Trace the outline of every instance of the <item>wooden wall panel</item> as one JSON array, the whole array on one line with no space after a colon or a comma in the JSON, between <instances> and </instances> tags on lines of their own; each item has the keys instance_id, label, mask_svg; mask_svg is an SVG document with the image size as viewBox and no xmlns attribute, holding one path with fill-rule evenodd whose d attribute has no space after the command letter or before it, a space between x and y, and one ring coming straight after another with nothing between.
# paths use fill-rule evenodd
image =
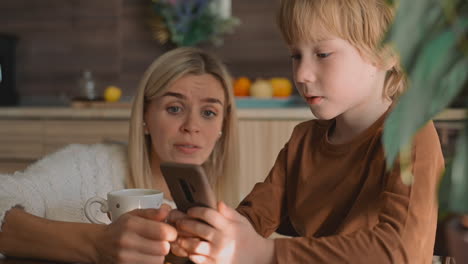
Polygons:
<instances>
[{"instance_id":1,"label":"wooden wall panel","mask_svg":"<svg viewBox=\"0 0 468 264\"><path fill-rule=\"evenodd\" d=\"M15 34L19 37L17 52L17 86L21 96L57 96L65 92L72 97L78 95L77 82L81 69L88 68L94 71L96 76L105 80L113 80L118 78L121 69L120 58L120 48L119 19L121 11L121 0L94 1L64 0L23 1L11 0L1 0L0 5L0 32Z\"/></svg>"},{"instance_id":2,"label":"wooden wall panel","mask_svg":"<svg viewBox=\"0 0 468 264\"><path fill-rule=\"evenodd\" d=\"M303 121L301 120L242 120L239 124L240 154L240 164L239 189L241 190L239 194L239 200L246 196L252 189L255 183L264 181L272 167L280 151L289 139L292 132L295 126Z\"/></svg>"},{"instance_id":3,"label":"wooden wall panel","mask_svg":"<svg viewBox=\"0 0 468 264\"><path fill-rule=\"evenodd\" d=\"M116 84L124 88L124 95L133 95L141 75L150 63L167 49L153 39L147 22L150 0L108 0L104 1L86 0L1 0L0 5L0 32L16 34L20 39L18 46L18 90L22 97L43 96L52 97L66 94L71 97L78 96L77 81L81 69L88 68L92 70L100 90L110 84ZM253 78L257 77L290 76L289 57L275 24L274 15L277 1L265 0L232 0L233 15L239 17L242 23L236 30L234 34L226 36L224 46L214 47L210 45L201 46L216 53L228 64L231 71L236 76L245 75Z\"/></svg>"},{"instance_id":4,"label":"wooden wall panel","mask_svg":"<svg viewBox=\"0 0 468 264\"><path fill-rule=\"evenodd\" d=\"M154 59L164 52L163 48L156 40L152 39L152 35L148 23L148 19L150 15L149 5L151 1L143 0L123 0L122 5L122 12L120 20L121 24L121 38L122 60L122 69L119 82L121 86L126 89L127 94L134 94L140 79L146 69Z\"/></svg>"},{"instance_id":5,"label":"wooden wall panel","mask_svg":"<svg viewBox=\"0 0 468 264\"><path fill-rule=\"evenodd\" d=\"M260 77L267 78L275 76L290 76L290 65L289 54L282 40L276 25L275 16L278 1L264 0L257 0L253 1L243 0L233 0L232 5L233 15L239 17L242 24L236 29L235 34L227 36L225 40L225 44L219 50L220 55L225 59L234 75L245 75L253 78Z\"/></svg>"},{"instance_id":6,"label":"wooden wall panel","mask_svg":"<svg viewBox=\"0 0 468 264\"><path fill-rule=\"evenodd\" d=\"M0 120L0 160L5 159L32 160L37 158L43 155L43 145L42 141L44 140L44 125L42 121L38 120Z\"/></svg>"}]
</instances>

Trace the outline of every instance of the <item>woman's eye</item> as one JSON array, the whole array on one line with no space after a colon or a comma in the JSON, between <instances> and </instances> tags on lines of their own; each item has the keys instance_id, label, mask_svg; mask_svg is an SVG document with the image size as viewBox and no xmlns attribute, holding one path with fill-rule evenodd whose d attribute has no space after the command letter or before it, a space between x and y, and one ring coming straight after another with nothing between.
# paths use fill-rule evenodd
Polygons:
<instances>
[{"instance_id":1,"label":"woman's eye","mask_svg":"<svg viewBox=\"0 0 468 264\"><path fill-rule=\"evenodd\" d=\"M203 112L202 110L202 115L207 118L211 118L216 116L218 115L214 112L210 110L204 110Z\"/></svg>"},{"instance_id":2,"label":"woman's eye","mask_svg":"<svg viewBox=\"0 0 468 264\"><path fill-rule=\"evenodd\" d=\"M317 53L317 55L316 53L317 57L322 58L328 58L326 57L330 56L331 53Z\"/></svg>"},{"instance_id":3,"label":"woman's eye","mask_svg":"<svg viewBox=\"0 0 468 264\"><path fill-rule=\"evenodd\" d=\"M171 107L167 107L166 109L168 113L174 114L178 113L182 111L182 108L178 106L169 106Z\"/></svg>"}]
</instances>

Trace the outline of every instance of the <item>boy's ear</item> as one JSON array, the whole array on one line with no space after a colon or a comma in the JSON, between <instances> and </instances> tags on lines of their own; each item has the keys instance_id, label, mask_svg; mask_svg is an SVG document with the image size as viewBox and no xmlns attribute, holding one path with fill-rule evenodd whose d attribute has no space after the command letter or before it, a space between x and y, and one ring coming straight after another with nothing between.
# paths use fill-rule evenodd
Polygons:
<instances>
[{"instance_id":1,"label":"boy's ear","mask_svg":"<svg viewBox=\"0 0 468 264\"><path fill-rule=\"evenodd\" d=\"M399 63L398 57L395 55L391 55L393 56L389 56L389 58L387 58L387 60L384 66L384 70L387 71L388 71L395 67L396 64Z\"/></svg>"},{"instance_id":2,"label":"boy's ear","mask_svg":"<svg viewBox=\"0 0 468 264\"><path fill-rule=\"evenodd\" d=\"M380 49L377 60L371 64L376 67L383 71L389 71L399 63L399 56L392 47L388 44L386 44Z\"/></svg>"},{"instance_id":3,"label":"boy's ear","mask_svg":"<svg viewBox=\"0 0 468 264\"><path fill-rule=\"evenodd\" d=\"M395 67L399 62L399 56L393 48L389 46L387 46L384 48L384 52L385 56L384 59L384 63L382 66L383 70L388 71Z\"/></svg>"}]
</instances>

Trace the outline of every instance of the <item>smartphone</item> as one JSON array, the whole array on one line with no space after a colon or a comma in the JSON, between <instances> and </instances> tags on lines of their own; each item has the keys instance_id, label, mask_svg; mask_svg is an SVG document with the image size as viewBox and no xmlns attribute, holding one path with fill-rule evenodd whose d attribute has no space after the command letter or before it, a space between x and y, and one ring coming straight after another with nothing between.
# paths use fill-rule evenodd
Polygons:
<instances>
[{"instance_id":1,"label":"smartphone","mask_svg":"<svg viewBox=\"0 0 468 264\"><path fill-rule=\"evenodd\" d=\"M170 191L172 198L173 198L178 210L184 212L193 207L207 207L216 209L216 197L209 183L208 179L202 166L192 164L170 163L160 163L161 171Z\"/></svg>"}]
</instances>

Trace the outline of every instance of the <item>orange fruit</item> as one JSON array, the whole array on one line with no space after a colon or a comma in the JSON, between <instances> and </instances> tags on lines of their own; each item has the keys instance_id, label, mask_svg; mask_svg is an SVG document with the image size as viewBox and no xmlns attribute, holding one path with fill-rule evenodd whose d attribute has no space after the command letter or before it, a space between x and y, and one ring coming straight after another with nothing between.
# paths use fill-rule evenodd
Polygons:
<instances>
[{"instance_id":1,"label":"orange fruit","mask_svg":"<svg viewBox=\"0 0 468 264\"><path fill-rule=\"evenodd\" d=\"M290 80L286 78L273 78L269 80L273 88L273 96L278 97L287 97L291 95L293 90L293 88L292 84Z\"/></svg>"},{"instance_id":2,"label":"orange fruit","mask_svg":"<svg viewBox=\"0 0 468 264\"><path fill-rule=\"evenodd\" d=\"M235 79L233 90L234 88L234 95L237 96L249 96L250 93L251 81L249 78L245 77L241 77L236 80Z\"/></svg>"}]
</instances>

